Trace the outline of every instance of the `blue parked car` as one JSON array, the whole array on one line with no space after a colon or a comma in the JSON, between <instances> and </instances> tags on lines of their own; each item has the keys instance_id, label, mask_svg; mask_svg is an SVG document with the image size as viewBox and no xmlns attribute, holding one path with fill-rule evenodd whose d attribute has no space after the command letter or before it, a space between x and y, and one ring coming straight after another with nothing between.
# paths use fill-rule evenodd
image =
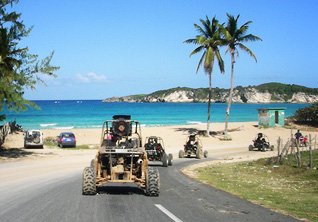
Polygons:
<instances>
[{"instance_id":1,"label":"blue parked car","mask_svg":"<svg viewBox=\"0 0 318 222\"><path fill-rule=\"evenodd\" d=\"M76 147L76 138L74 134L75 133L69 132L64 132L60 133L60 134L57 139L58 146L62 147L61 148L69 146L67 147Z\"/></svg>"}]
</instances>

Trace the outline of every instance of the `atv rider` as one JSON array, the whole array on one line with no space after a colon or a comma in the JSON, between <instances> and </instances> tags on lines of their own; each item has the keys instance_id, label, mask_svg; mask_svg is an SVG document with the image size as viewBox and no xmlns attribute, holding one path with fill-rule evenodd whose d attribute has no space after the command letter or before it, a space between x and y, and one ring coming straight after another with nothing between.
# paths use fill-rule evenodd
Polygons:
<instances>
[{"instance_id":1,"label":"atv rider","mask_svg":"<svg viewBox=\"0 0 318 222\"><path fill-rule=\"evenodd\" d=\"M266 142L265 138L264 138L262 133L258 133L257 139L254 141L254 147L260 147L264 144L266 144Z\"/></svg>"},{"instance_id":2,"label":"atv rider","mask_svg":"<svg viewBox=\"0 0 318 222\"><path fill-rule=\"evenodd\" d=\"M198 141L196 135L197 134L191 134L189 137L189 139L187 143L186 147L191 147L195 150L197 149L198 145Z\"/></svg>"},{"instance_id":3,"label":"atv rider","mask_svg":"<svg viewBox=\"0 0 318 222\"><path fill-rule=\"evenodd\" d=\"M159 143L158 142L157 138L149 138L148 143L147 145L146 143L146 150L156 150L157 156L162 156L160 155L164 152L162 148L162 145Z\"/></svg>"}]
</instances>

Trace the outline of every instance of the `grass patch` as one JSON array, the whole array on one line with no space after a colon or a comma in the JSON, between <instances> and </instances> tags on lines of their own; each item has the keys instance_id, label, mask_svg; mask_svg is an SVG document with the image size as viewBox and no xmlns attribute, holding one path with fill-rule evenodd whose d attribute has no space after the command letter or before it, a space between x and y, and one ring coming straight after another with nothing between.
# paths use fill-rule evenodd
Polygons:
<instances>
[{"instance_id":1,"label":"grass patch","mask_svg":"<svg viewBox=\"0 0 318 222\"><path fill-rule=\"evenodd\" d=\"M45 146L53 147L58 145L57 144L56 137L45 137L43 142Z\"/></svg>"},{"instance_id":2,"label":"grass patch","mask_svg":"<svg viewBox=\"0 0 318 222\"><path fill-rule=\"evenodd\" d=\"M296 163L280 165L267 165L268 160L262 159L257 161L217 165L213 165L206 167L197 169L198 179L218 188L239 196L244 199L263 205L269 208L277 209L300 218L306 218L312 221L318 222L318 213L317 209L318 203L318 173L317 169L297 168L295 167ZM313 151L314 157L314 166L318 166L318 151ZM303 153L303 159L307 155Z\"/></svg>"}]
</instances>

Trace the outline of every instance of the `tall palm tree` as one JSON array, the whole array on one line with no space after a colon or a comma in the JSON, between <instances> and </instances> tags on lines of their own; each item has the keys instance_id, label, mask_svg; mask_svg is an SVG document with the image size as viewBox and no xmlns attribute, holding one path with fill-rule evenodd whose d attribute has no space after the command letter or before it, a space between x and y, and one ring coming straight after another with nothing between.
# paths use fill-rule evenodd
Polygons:
<instances>
[{"instance_id":1,"label":"tall palm tree","mask_svg":"<svg viewBox=\"0 0 318 222\"><path fill-rule=\"evenodd\" d=\"M247 34L248 29L252 21L249 21L238 27L238 20L241 15L237 15L235 19L235 17L227 13L228 18L227 23L225 27L219 26L222 31L223 44L227 46L226 52L229 52L231 57L231 70L230 91L228 101L228 105L226 110L225 129L224 134L225 132L225 138L229 137L228 136L228 123L230 111L232 100L234 84L234 73L235 55L239 56L238 55L238 48L246 52L257 61L256 57L252 51L245 45L242 43L257 41L261 41L262 39L256 36L251 34Z\"/></svg>"},{"instance_id":2,"label":"tall palm tree","mask_svg":"<svg viewBox=\"0 0 318 222\"><path fill-rule=\"evenodd\" d=\"M222 43L220 33L220 26L218 21L214 16L211 21L206 15L206 20L200 19L201 25L195 24L193 25L199 34L194 38L184 41L184 43L199 45L191 52L190 57L195 54L203 52L198 64L196 71L197 72L202 65L204 70L204 71L208 76L209 87L208 104L207 130L207 136L211 135L210 134L210 120L211 106L212 84L212 75L215 58L216 58L220 69L221 73L224 73L224 63L222 59L219 51L219 47Z\"/></svg>"}]
</instances>

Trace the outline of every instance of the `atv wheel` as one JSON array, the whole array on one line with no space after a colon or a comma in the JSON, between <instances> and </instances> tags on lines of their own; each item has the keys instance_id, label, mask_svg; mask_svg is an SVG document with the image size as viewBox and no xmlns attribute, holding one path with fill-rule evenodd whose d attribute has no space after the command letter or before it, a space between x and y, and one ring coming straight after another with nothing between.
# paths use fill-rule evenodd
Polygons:
<instances>
[{"instance_id":1,"label":"atv wheel","mask_svg":"<svg viewBox=\"0 0 318 222\"><path fill-rule=\"evenodd\" d=\"M170 154L168 154L168 165L171 166L172 166L173 160L173 156L170 152Z\"/></svg>"},{"instance_id":2,"label":"atv wheel","mask_svg":"<svg viewBox=\"0 0 318 222\"><path fill-rule=\"evenodd\" d=\"M271 151L275 150L274 149L274 145L271 145L270 148Z\"/></svg>"},{"instance_id":3,"label":"atv wheel","mask_svg":"<svg viewBox=\"0 0 318 222\"><path fill-rule=\"evenodd\" d=\"M248 151L253 151L254 148L253 145L249 145L248 149L250 150Z\"/></svg>"},{"instance_id":4,"label":"atv wheel","mask_svg":"<svg viewBox=\"0 0 318 222\"><path fill-rule=\"evenodd\" d=\"M202 150L198 148L196 151L196 157L197 159L201 159L202 157Z\"/></svg>"},{"instance_id":5,"label":"atv wheel","mask_svg":"<svg viewBox=\"0 0 318 222\"><path fill-rule=\"evenodd\" d=\"M204 158L207 158L208 156L208 151L205 150L203 154Z\"/></svg>"},{"instance_id":6,"label":"atv wheel","mask_svg":"<svg viewBox=\"0 0 318 222\"><path fill-rule=\"evenodd\" d=\"M162 162L164 167L167 167L168 165L168 161L169 163L168 157L166 153L164 153L162 157Z\"/></svg>"},{"instance_id":7,"label":"atv wheel","mask_svg":"<svg viewBox=\"0 0 318 222\"><path fill-rule=\"evenodd\" d=\"M159 196L159 192L160 182L159 173L158 169L153 168L149 167L146 179L146 195L149 196Z\"/></svg>"},{"instance_id":8,"label":"atv wheel","mask_svg":"<svg viewBox=\"0 0 318 222\"><path fill-rule=\"evenodd\" d=\"M86 167L83 172L82 187L82 194L85 195L95 195L96 193L96 182L94 169L91 167Z\"/></svg>"},{"instance_id":9,"label":"atv wheel","mask_svg":"<svg viewBox=\"0 0 318 222\"><path fill-rule=\"evenodd\" d=\"M185 151L181 150L179 152L179 158L184 158L185 153L183 152Z\"/></svg>"}]
</instances>

